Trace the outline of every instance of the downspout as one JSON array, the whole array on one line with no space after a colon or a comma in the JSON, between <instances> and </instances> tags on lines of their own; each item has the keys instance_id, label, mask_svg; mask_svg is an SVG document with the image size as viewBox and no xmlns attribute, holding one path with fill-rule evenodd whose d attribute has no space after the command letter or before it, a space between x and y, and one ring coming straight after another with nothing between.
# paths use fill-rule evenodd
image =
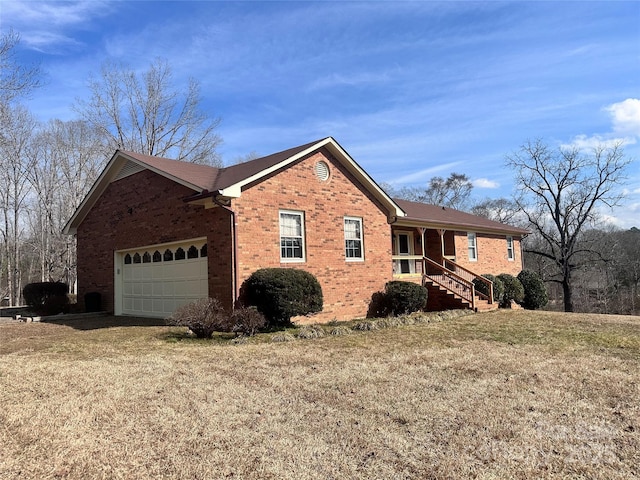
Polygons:
<instances>
[{"instance_id":1,"label":"downspout","mask_svg":"<svg viewBox=\"0 0 640 480\"><path fill-rule=\"evenodd\" d=\"M230 213L232 241L233 244L232 249L232 296L233 298L232 307L234 309L239 296L238 283L238 248L236 235L237 231L237 216L235 211L230 207L221 203L218 198L219 192L214 192L211 197L213 202Z\"/></svg>"}]
</instances>

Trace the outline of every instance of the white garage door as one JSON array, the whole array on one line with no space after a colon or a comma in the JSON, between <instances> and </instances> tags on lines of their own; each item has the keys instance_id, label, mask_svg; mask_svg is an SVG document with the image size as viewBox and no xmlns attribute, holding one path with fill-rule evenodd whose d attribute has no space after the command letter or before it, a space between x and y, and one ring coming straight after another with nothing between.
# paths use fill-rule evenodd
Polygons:
<instances>
[{"instance_id":1,"label":"white garage door","mask_svg":"<svg viewBox=\"0 0 640 480\"><path fill-rule=\"evenodd\" d=\"M121 282L121 302L121 314L164 318L169 316L179 307L195 300L208 297L208 276L206 239L184 241L178 244L163 244L120 252L116 261L120 263L122 271Z\"/></svg>"}]
</instances>

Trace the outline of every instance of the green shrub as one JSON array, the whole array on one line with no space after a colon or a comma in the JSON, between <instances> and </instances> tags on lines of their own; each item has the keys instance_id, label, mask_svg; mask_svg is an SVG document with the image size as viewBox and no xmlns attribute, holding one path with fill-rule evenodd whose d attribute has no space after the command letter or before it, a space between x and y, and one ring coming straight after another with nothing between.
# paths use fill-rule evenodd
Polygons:
<instances>
[{"instance_id":1,"label":"green shrub","mask_svg":"<svg viewBox=\"0 0 640 480\"><path fill-rule=\"evenodd\" d=\"M179 307L167 320L170 325L181 326L186 326L199 338L210 338L215 331L228 332L232 331L233 325L233 321L228 313L217 299L213 298L206 298Z\"/></svg>"},{"instance_id":2,"label":"green shrub","mask_svg":"<svg viewBox=\"0 0 640 480\"><path fill-rule=\"evenodd\" d=\"M70 312L70 307L69 299L67 295L61 296L53 296L47 297L45 301L43 306L39 309L39 313L43 315L52 315L65 314Z\"/></svg>"},{"instance_id":3,"label":"green shrub","mask_svg":"<svg viewBox=\"0 0 640 480\"><path fill-rule=\"evenodd\" d=\"M522 306L527 309L534 310L544 307L548 302L548 295L543 281L538 273L528 270L522 270L517 277L524 289L524 297L522 302Z\"/></svg>"},{"instance_id":4,"label":"green shrub","mask_svg":"<svg viewBox=\"0 0 640 480\"><path fill-rule=\"evenodd\" d=\"M233 332L242 335L251 336L255 335L255 333L266 325L266 319L255 307L239 307L234 310L232 314Z\"/></svg>"},{"instance_id":5,"label":"green shrub","mask_svg":"<svg viewBox=\"0 0 640 480\"><path fill-rule=\"evenodd\" d=\"M426 306L428 293L426 288L420 285L411 282L397 281L389 281L385 287L385 294L386 303L389 313L396 316L414 312L421 310Z\"/></svg>"},{"instance_id":6,"label":"green shrub","mask_svg":"<svg viewBox=\"0 0 640 480\"><path fill-rule=\"evenodd\" d=\"M483 274L482 276L487 279L493 282L493 301L500 302L504 292L504 285L502 281L497 277L491 274ZM489 295L489 290L488 285L484 282L475 278L473 281L476 291L480 292L487 296Z\"/></svg>"},{"instance_id":7,"label":"green shrub","mask_svg":"<svg viewBox=\"0 0 640 480\"><path fill-rule=\"evenodd\" d=\"M503 273L497 276L501 280L504 286L504 291L500 300L500 306L504 308L509 308L511 305L511 301L515 301L517 303L522 303L524 296L524 290L522 284L517 278L512 275Z\"/></svg>"},{"instance_id":8,"label":"green shrub","mask_svg":"<svg viewBox=\"0 0 640 480\"><path fill-rule=\"evenodd\" d=\"M26 285L23 289L23 297L26 304L39 313L50 315L68 312L69 300L67 296L68 290L68 284L61 282L34 282Z\"/></svg>"},{"instance_id":9,"label":"green shrub","mask_svg":"<svg viewBox=\"0 0 640 480\"><path fill-rule=\"evenodd\" d=\"M244 283L241 297L244 304L256 307L266 318L269 325L290 325L292 316L305 315L322 311L323 305L323 296L321 287L315 276L303 270L288 268L266 268L255 271Z\"/></svg>"},{"instance_id":10,"label":"green shrub","mask_svg":"<svg viewBox=\"0 0 640 480\"><path fill-rule=\"evenodd\" d=\"M385 317L389 315L389 308L387 298L384 292L376 292L372 294L371 300L369 304L367 313L366 318L380 318Z\"/></svg>"}]
</instances>

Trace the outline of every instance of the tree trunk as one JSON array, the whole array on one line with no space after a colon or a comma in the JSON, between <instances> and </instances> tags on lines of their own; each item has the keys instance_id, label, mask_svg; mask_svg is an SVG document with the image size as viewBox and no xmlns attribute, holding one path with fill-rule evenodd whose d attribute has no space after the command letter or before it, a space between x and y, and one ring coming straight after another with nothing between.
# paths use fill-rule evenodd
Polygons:
<instances>
[{"instance_id":1,"label":"tree trunk","mask_svg":"<svg viewBox=\"0 0 640 480\"><path fill-rule=\"evenodd\" d=\"M572 288L570 282L570 277L568 272L562 282L563 293L564 309L565 312L573 312L574 310L572 294Z\"/></svg>"}]
</instances>

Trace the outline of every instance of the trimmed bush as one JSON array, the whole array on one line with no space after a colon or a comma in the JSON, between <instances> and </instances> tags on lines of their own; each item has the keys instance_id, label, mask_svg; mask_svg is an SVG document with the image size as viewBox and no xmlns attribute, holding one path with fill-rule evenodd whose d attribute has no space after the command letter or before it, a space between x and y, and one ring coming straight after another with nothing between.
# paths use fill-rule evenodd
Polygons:
<instances>
[{"instance_id":1,"label":"trimmed bush","mask_svg":"<svg viewBox=\"0 0 640 480\"><path fill-rule=\"evenodd\" d=\"M369 304L367 313L366 318L378 318L385 317L389 315L389 308L387 298L384 292L376 292L372 294L371 300Z\"/></svg>"},{"instance_id":2,"label":"trimmed bush","mask_svg":"<svg viewBox=\"0 0 640 480\"><path fill-rule=\"evenodd\" d=\"M504 286L504 290L500 302L500 306L504 308L510 308L512 300L518 303L522 303L524 296L524 290L522 284L517 278L512 275L503 273L497 276L501 280Z\"/></svg>"},{"instance_id":3,"label":"trimmed bush","mask_svg":"<svg viewBox=\"0 0 640 480\"><path fill-rule=\"evenodd\" d=\"M241 307L235 309L232 314L233 332L241 335L252 336L260 329L266 325L266 319L256 308L250 307Z\"/></svg>"},{"instance_id":4,"label":"trimmed bush","mask_svg":"<svg viewBox=\"0 0 640 480\"><path fill-rule=\"evenodd\" d=\"M321 287L315 276L303 270L288 268L264 268L253 273L243 284L242 301L245 305L255 306L266 318L269 325L290 325L291 317L316 313L322 311L323 305L323 296Z\"/></svg>"},{"instance_id":5,"label":"trimmed bush","mask_svg":"<svg viewBox=\"0 0 640 480\"><path fill-rule=\"evenodd\" d=\"M190 303L178 308L167 320L170 325L181 326L186 326L199 338L210 338L214 332L228 332L232 331L234 325L231 317L218 300L214 298L207 298Z\"/></svg>"},{"instance_id":6,"label":"trimmed bush","mask_svg":"<svg viewBox=\"0 0 640 480\"><path fill-rule=\"evenodd\" d=\"M543 281L538 273L528 270L522 270L517 277L524 289L524 297L521 305L526 309L534 310L544 307L548 302L548 295Z\"/></svg>"},{"instance_id":7,"label":"trimmed bush","mask_svg":"<svg viewBox=\"0 0 640 480\"><path fill-rule=\"evenodd\" d=\"M23 297L26 304L39 313L51 315L61 313L65 313L69 311L69 300L67 296L68 290L68 284L61 282L34 282L26 285L23 289Z\"/></svg>"},{"instance_id":8,"label":"trimmed bush","mask_svg":"<svg viewBox=\"0 0 640 480\"><path fill-rule=\"evenodd\" d=\"M491 274L483 274L482 276L487 279L493 282L493 301L500 302L504 292L504 286L502 281L497 277ZM478 279L474 279L473 281L476 291L480 292L488 296L489 294L489 289L487 284Z\"/></svg>"},{"instance_id":9,"label":"trimmed bush","mask_svg":"<svg viewBox=\"0 0 640 480\"><path fill-rule=\"evenodd\" d=\"M51 296L46 299L43 306L39 310L40 313L44 315L52 315L65 314L70 312L71 304L70 306L68 295L62 296Z\"/></svg>"},{"instance_id":10,"label":"trimmed bush","mask_svg":"<svg viewBox=\"0 0 640 480\"><path fill-rule=\"evenodd\" d=\"M428 294L427 289L420 285L411 282L397 281L389 281L385 287L385 293L386 303L389 313L395 316L411 313L421 310L426 306Z\"/></svg>"}]
</instances>

